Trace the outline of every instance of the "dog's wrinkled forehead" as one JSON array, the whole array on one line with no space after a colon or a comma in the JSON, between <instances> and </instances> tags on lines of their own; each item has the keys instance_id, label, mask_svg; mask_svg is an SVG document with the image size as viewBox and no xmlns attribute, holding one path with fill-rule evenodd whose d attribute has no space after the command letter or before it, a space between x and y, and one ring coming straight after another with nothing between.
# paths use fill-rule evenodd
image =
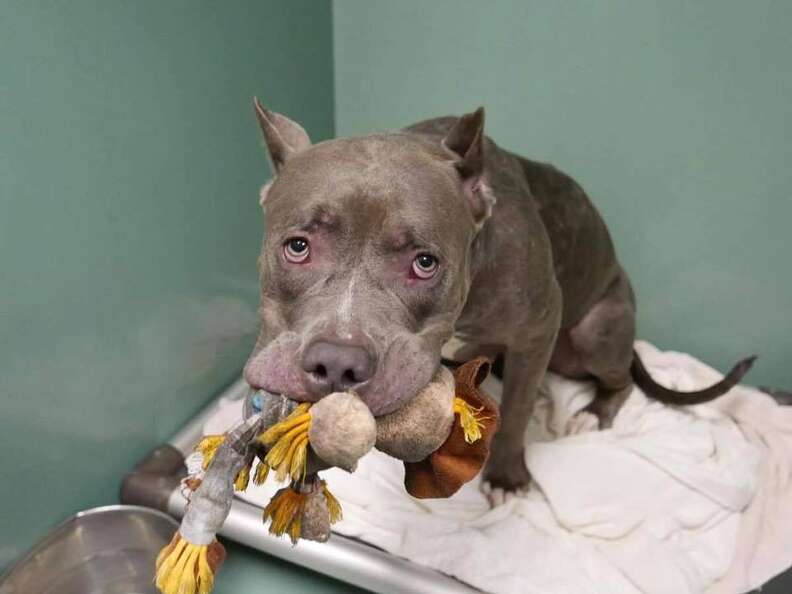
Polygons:
<instances>
[{"instance_id":1,"label":"dog's wrinkled forehead","mask_svg":"<svg viewBox=\"0 0 792 594\"><path fill-rule=\"evenodd\" d=\"M449 225L449 221L457 220L464 223L465 204L453 166L445 154L407 135L392 134L372 137L333 140L314 145L288 161L266 192L264 201L270 233L322 227L344 234L367 235L371 233L388 233L392 241L409 243L434 242L454 239L466 231L464 224Z\"/></svg>"}]
</instances>

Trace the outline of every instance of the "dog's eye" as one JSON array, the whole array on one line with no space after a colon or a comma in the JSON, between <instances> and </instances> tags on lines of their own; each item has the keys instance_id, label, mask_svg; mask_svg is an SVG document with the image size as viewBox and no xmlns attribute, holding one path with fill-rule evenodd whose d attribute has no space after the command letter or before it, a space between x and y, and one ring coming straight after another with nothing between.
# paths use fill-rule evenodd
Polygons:
<instances>
[{"instance_id":1,"label":"dog's eye","mask_svg":"<svg viewBox=\"0 0 792 594\"><path fill-rule=\"evenodd\" d=\"M294 263L302 263L306 261L310 253L310 247L307 239L300 237L295 237L286 241L284 245L284 255L287 261Z\"/></svg>"},{"instance_id":2,"label":"dog's eye","mask_svg":"<svg viewBox=\"0 0 792 594\"><path fill-rule=\"evenodd\" d=\"M420 254L413 259L412 268L412 272L417 278L425 280L433 277L436 273L438 269L438 262L437 258L430 254Z\"/></svg>"}]
</instances>

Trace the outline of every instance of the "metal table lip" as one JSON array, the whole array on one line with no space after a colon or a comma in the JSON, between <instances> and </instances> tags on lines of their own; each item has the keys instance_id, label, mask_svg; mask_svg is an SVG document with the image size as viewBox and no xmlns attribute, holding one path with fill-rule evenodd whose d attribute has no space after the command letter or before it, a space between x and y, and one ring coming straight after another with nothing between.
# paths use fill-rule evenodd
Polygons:
<instances>
[{"instance_id":1,"label":"metal table lip","mask_svg":"<svg viewBox=\"0 0 792 594\"><path fill-rule=\"evenodd\" d=\"M51 530L54 531L67 525L76 519L118 511L138 511L151 514L159 517L178 527L178 523L174 520L172 515L159 510L144 506L129 504L110 504L108 505L100 506L79 511L56 526Z\"/></svg>"}]
</instances>

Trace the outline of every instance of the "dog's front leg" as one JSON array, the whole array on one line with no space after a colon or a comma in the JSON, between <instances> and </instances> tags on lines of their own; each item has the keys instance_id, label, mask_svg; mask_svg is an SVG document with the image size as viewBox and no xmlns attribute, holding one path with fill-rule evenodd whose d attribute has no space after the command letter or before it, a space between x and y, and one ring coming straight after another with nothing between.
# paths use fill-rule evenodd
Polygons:
<instances>
[{"instance_id":1,"label":"dog's front leg","mask_svg":"<svg viewBox=\"0 0 792 594\"><path fill-rule=\"evenodd\" d=\"M501 504L507 493L527 488L530 482L530 475L526 467L524 455L526 427L532 414L537 392L548 365L553 350L558 329L558 321L554 320L534 329L533 336L522 336L520 342L506 351L504 363L504 387L500 406L501 426L493 440L490 457L484 472L485 489L492 505Z\"/></svg>"}]
</instances>

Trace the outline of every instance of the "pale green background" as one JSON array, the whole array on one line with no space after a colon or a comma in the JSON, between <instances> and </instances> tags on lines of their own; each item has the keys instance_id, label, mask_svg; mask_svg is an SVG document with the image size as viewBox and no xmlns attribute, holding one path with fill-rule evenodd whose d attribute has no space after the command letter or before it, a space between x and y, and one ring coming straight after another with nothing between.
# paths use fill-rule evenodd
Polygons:
<instances>
[{"instance_id":1,"label":"pale green background","mask_svg":"<svg viewBox=\"0 0 792 594\"><path fill-rule=\"evenodd\" d=\"M792 43L790 2L719 0L598 1L452 0L340 0L335 3L336 128L339 135L360 134L379 129L399 127L423 118L487 107L487 130L502 146L536 159L552 162L578 179L601 209L638 294L639 335L663 348L687 351L724 370L743 354L761 355L748 381L792 389Z\"/></svg>"},{"instance_id":2,"label":"pale green background","mask_svg":"<svg viewBox=\"0 0 792 594\"><path fill-rule=\"evenodd\" d=\"M4 0L0 8L0 357L0 568L57 522L76 510L116 501L122 475L151 448L165 440L223 386L237 377L256 332L258 293L256 263L262 228L257 189L269 175L250 101L257 92L274 108L292 113L319 140L333 134L333 77L330 3L307 0L210 2L85 0L66 2ZM300 584L336 591L331 580L295 577L305 572L271 559L255 570L261 590L301 592ZM234 574L254 557L238 550L218 583L218 593L235 591Z\"/></svg>"},{"instance_id":3,"label":"pale green background","mask_svg":"<svg viewBox=\"0 0 792 594\"><path fill-rule=\"evenodd\" d=\"M315 140L333 136L333 114L341 135L395 127L426 117L487 106L489 132L504 146L555 163L578 178L602 209L639 293L641 335L664 347L687 350L723 368L741 354L754 351L763 355L750 381L792 387L789 367L792 301L792 271L789 266L792 174L792 37L788 33L792 4L776 2L576 2L339 0L331 25L330 3L314 0L175 1L161 2L7 0L0 5L0 469L0 568L54 524L78 509L114 501L121 476L149 449L163 440L240 371L255 332L257 293L255 262L262 229L255 191L268 175L249 103L253 94L303 123ZM218 582L218 592L349 590L236 546Z\"/></svg>"}]
</instances>

